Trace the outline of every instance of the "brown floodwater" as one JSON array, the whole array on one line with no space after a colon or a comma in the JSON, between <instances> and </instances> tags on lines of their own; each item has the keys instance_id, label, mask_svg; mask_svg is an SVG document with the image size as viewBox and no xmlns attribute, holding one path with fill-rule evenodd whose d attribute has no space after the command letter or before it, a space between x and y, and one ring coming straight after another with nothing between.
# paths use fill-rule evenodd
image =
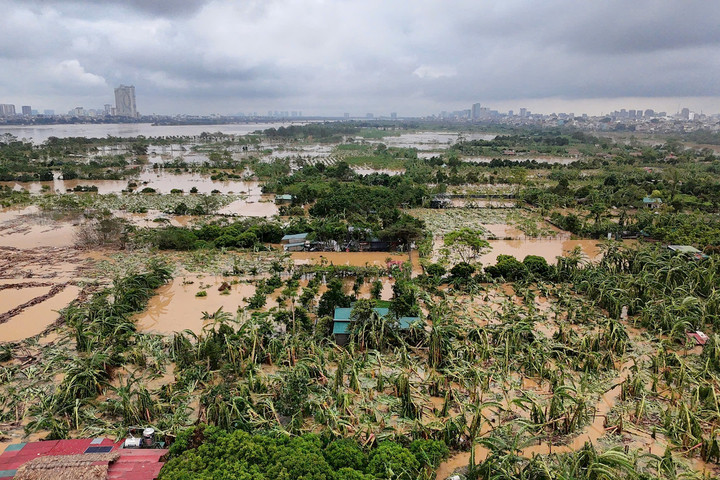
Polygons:
<instances>
[{"instance_id":1,"label":"brown floodwater","mask_svg":"<svg viewBox=\"0 0 720 480\"><path fill-rule=\"evenodd\" d=\"M0 342L10 342L19 341L40 334L59 318L59 314L57 312L68 305L72 300L76 299L80 292L80 288L73 286L68 286L54 296L39 304L30 307L22 311L4 323L0 325Z\"/></svg>"},{"instance_id":2,"label":"brown floodwater","mask_svg":"<svg viewBox=\"0 0 720 480\"><path fill-rule=\"evenodd\" d=\"M68 247L75 244L76 236L76 227L70 223L62 222L43 224L32 224L18 225L8 228L4 228L0 227L0 247L10 247L23 249L41 247Z\"/></svg>"},{"instance_id":3,"label":"brown floodwater","mask_svg":"<svg viewBox=\"0 0 720 480\"><path fill-rule=\"evenodd\" d=\"M238 307L243 308L247 305L243 298L252 296L255 292L255 286L250 284L242 283L231 285L230 294L222 294L217 290L224 281L231 282L232 278L209 276L203 277L193 276L177 277L168 284L158 289L157 294L151 298L147 308L135 317L139 330L152 333L170 334L188 329L196 333L201 333L204 325L203 312L213 313L221 307L234 317ZM201 290L206 291L207 297L195 297L196 293ZM273 303L268 299L268 304Z\"/></svg>"},{"instance_id":4,"label":"brown floodwater","mask_svg":"<svg viewBox=\"0 0 720 480\"><path fill-rule=\"evenodd\" d=\"M280 213L277 206L274 202L274 197L271 195L253 195L246 198L237 200L218 210L218 213L224 215L231 215L251 217L271 217Z\"/></svg>"},{"instance_id":5,"label":"brown floodwater","mask_svg":"<svg viewBox=\"0 0 720 480\"><path fill-rule=\"evenodd\" d=\"M530 238L521 240L489 240L492 250L478 258L483 265L491 265L495 264L498 256L502 254L508 255L512 255L522 261L527 255L536 255L545 258L548 262L552 264L556 263L556 257L564 255L579 247L587 260L594 261L600 257L599 240L574 240L566 238Z\"/></svg>"},{"instance_id":6,"label":"brown floodwater","mask_svg":"<svg viewBox=\"0 0 720 480\"><path fill-rule=\"evenodd\" d=\"M384 252L292 252L291 257L296 265L306 265L319 264L324 261L329 265L356 266L373 266L386 267L387 261L398 261L405 262L409 260L408 254L403 254ZM417 254L412 256L416 258Z\"/></svg>"},{"instance_id":7,"label":"brown floodwater","mask_svg":"<svg viewBox=\"0 0 720 480\"><path fill-rule=\"evenodd\" d=\"M11 288L0 290L0 315L13 309L37 297L47 294L51 287L49 286L36 286L17 289Z\"/></svg>"},{"instance_id":8,"label":"brown floodwater","mask_svg":"<svg viewBox=\"0 0 720 480\"><path fill-rule=\"evenodd\" d=\"M230 193L257 196L262 194L260 181L220 180L212 180L210 176L192 173L185 173L175 174L170 171L161 169L156 170L148 169L129 180L85 180L80 179L64 180L57 178L52 181L18 182L0 182L0 185L9 186L17 191L21 189L36 194L45 191L57 193L65 193L77 186L97 186L99 194L119 194L128 187L129 181L137 183L136 191L147 187L155 189L158 193L169 194L172 189L179 189L188 194L194 186L200 194L209 194L215 189L224 194Z\"/></svg>"}]
</instances>

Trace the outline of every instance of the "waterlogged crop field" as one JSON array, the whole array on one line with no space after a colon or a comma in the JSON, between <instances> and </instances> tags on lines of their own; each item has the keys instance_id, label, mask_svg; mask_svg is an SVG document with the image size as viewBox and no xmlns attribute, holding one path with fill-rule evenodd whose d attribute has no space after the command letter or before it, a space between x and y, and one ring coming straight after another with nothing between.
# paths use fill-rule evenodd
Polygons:
<instances>
[{"instance_id":1,"label":"waterlogged crop field","mask_svg":"<svg viewBox=\"0 0 720 480\"><path fill-rule=\"evenodd\" d=\"M29 146L22 142L0 142L0 172L13 186L0 188L0 330L0 446L31 440L125 435L129 426L151 426L173 445L160 479L264 475L268 478L445 480L457 474L465 478L650 479L709 478L718 474L720 417L719 262L714 245L714 212L692 210L713 192L685 190L687 181L666 167L662 176L608 155L621 145L596 153L602 139L552 132L504 136L375 129L344 123L272 128L248 137L217 134L188 139L185 149L203 152L199 160L152 169L159 191L142 193L146 152L160 152L164 140L128 139L112 158L97 157L85 144L62 139L64 150L108 164L101 167L68 160L61 172L52 145ZM29 185L53 175L89 177L109 174L120 186L136 182L135 192L68 191ZM456 193L491 191L501 184L516 196L511 203L488 205L459 202L446 209L428 209L441 184ZM544 165L527 159L533 150L565 159L565 141L590 153L571 164ZM681 150L689 165L711 185L713 168L699 152ZM674 194L671 208L637 209L637 196ZM670 238L702 248L706 255L679 256L662 245ZM513 146L527 151L521 159L496 158L480 163L465 161L473 155L491 156ZM306 235L286 253L284 235ZM697 330L708 336L703 347L686 334ZM170 194L174 172L187 182ZM608 232L640 240L605 241ZM96 139L97 148L112 149L111 139ZM172 138L171 149L181 151L182 138ZM203 185L203 191L190 192L191 181ZM646 244L639 231L658 237ZM291 198L276 206L275 194ZM302 158L314 151L323 159Z\"/></svg>"}]
</instances>

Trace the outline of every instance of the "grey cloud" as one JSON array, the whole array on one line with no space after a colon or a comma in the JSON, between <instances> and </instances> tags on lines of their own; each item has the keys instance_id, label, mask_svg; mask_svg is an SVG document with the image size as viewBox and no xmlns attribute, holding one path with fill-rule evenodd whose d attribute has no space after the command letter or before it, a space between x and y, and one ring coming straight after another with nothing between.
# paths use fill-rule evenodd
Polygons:
<instances>
[{"instance_id":1,"label":"grey cloud","mask_svg":"<svg viewBox=\"0 0 720 480\"><path fill-rule=\"evenodd\" d=\"M713 2L660 0L581 2L567 0L480 2L474 0L397 2L382 0L339 0L335 1L273 0L263 1L201 0L159 1L135 0L0 0L7 19L0 34L0 64L9 67L0 70L0 92L4 99L13 93L65 104L96 101L105 82L108 102L112 101L112 85L135 83L141 111L211 113L230 105L248 105L229 110L278 108L290 102L305 111L315 107L317 113L336 113L352 107L370 111L381 108L427 114L426 108L451 109L477 101L503 103L513 99L720 96L720 84L713 80L720 75L720 11Z\"/></svg>"},{"instance_id":2,"label":"grey cloud","mask_svg":"<svg viewBox=\"0 0 720 480\"><path fill-rule=\"evenodd\" d=\"M211 0L27 0L28 3L33 3L39 6L51 6L59 8L68 7L76 7L98 9L96 8L120 7L124 9L165 17L175 17L189 15L197 11Z\"/></svg>"}]
</instances>

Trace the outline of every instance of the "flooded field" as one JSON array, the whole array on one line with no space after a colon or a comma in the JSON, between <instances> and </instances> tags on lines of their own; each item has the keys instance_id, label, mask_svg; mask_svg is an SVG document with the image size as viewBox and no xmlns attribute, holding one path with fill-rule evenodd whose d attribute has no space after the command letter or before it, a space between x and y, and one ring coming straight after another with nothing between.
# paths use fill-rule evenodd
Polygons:
<instances>
[{"instance_id":1,"label":"flooded field","mask_svg":"<svg viewBox=\"0 0 720 480\"><path fill-rule=\"evenodd\" d=\"M68 247L73 245L75 241L77 222L72 220L57 220L48 215L41 213L37 207L31 206L22 208L10 208L0 210L0 247L25 248L52 247Z\"/></svg>"},{"instance_id":2,"label":"flooded field","mask_svg":"<svg viewBox=\"0 0 720 480\"><path fill-rule=\"evenodd\" d=\"M598 246L599 240L573 240L565 238L548 238L534 239L530 238L522 240L490 240L491 251L479 257L479 261L484 265L495 264L499 255L512 255L521 260L528 255L536 255L544 258L553 265L556 261L556 257L565 255L579 246L585 258L592 261L597 260L600 254Z\"/></svg>"},{"instance_id":3,"label":"flooded field","mask_svg":"<svg viewBox=\"0 0 720 480\"><path fill-rule=\"evenodd\" d=\"M243 308L248 304L242 299L252 296L255 292L255 287L246 283L232 284L233 278L188 276L176 278L167 285L161 287L150 301L145 311L137 316L138 328L142 331L155 333L170 334L188 329L199 334L206 323L203 319L204 312L211 314L221 308L234 316L239 308ZM228 293L224 293L218 290L227 281L229 285ZM206 292L206 296L200 297L195 295L201 291Z\"/></svg>"},{"instance_id":4,"label":"flooded field","mask_svg":"<svg viewBox=\"0 0 720 480\"><path fill-rule=\"evenodd\" d=\"M460 134L453 132L418 132L416 133L407 133L395 136L387 136L376 143L384 143L389 147L412 148L416 148L421 151L426 150L440 150L445 149L459 141L472 140L492 140L497 136L493 134L487 134L465 133ZM363 140L359 137L358 140Z\"/></svg>"},{"instance_id":5,"label":"flooded field","mask_svg":"<svg viewBox=\"0 0 720 480\"><path fill-rule=\"evenodd\" d=\"M14 342L37 335L43 332L59 318L59 310L67 306L72 300L76 299L80 292L80 288L73 286L65 286L60 292L36 305L29 306L0 324L0 342Z\"/></svg>"},{"instance_id":6,"label":"flooded field","mask_svg":"<svg viewBox=\"0 0 720 480\"><path fill-rule=\"evenodd\" d=\"M385 252L292 252L291 257L296 265L311 264L341 265L350 266L369 266L386 267L387 263L391 261L396 261L405 262L410 260L407 254L401 254Z\"/></svg>"},{"instance_id":7,"label":"flooded field","mask_svg":"<svg viewBox=\"0 0 720 480\"><path fill-rule=\"evenodd\" d=\"M36 182L0 182L0 185L5 185L17 190L25 190L36 195L44 192L65 193L77 186L93 186L98 188L98 194L119 194L128 189L128 183L133 182L138 185L134 187L137 192L145 188L153 188L157 193L168 194L174 189L178 189L188 194L194 187L199 194L209 194L215 191L225 194L238 194L252 196L261 196L261 185L258 181L213 180L207 175L188 173L177 174L164 170L147 169L128 181L124 180L63 180L57 177L54 181Z\"/></svg>"},{"instance_id":8,"label":"flooded field","mask_svg":"<svg viewBox=\"0 0 720 480\"><path fill-rule=\"evenodd\" d=\"M218 132L235 135L247 135L257 130L261 130L294 124L302 125L309 122L275 122L271 123L246 123L215 125L162 125L158 126L150 124L78 124L58 125L10 126L5 125L0 128L0 134L8 133L22 139L31 139L35 143L43 143L51 136L60 138L73 137L104 138L108 136L121 137L135 137L139 136L152 137L166 137L197 136L205 132Z\"/></svg>"}]
</instances>

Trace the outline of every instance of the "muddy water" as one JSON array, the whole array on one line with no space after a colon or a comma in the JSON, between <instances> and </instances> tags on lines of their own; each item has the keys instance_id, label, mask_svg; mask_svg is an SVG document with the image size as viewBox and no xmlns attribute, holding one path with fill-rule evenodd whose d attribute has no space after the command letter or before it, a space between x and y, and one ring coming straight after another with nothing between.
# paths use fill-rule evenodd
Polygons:
<instances>
[{"instance_id":1,"label":"muddy water","mask_svg":"<svg viewBox=\"0 0 720 480\"><path fill-rule=\"evenodd\" d=\"M386 267L387 261L399 261L404 262L409 260L407 254L400 254L385 252L293 252L291 257L296 265L311 264L319 264L324 262L330 265L361 266L373 266Z\"/></svg>"},{"instance_id":2,"label":"muddy water","mask_svg":"<svg viewBox=\"0 0 720 480\"><path fill-rule=\"evenodd\" d=\"M18 215L14 213L4 213L0 217L0 247L26 248L45 247L65 247L72 246L75 242L76 228L71 222L54 221L35 214L28 214ZM7 217L11 219L6 221Z\"/></svg>"},{"instance_id":3,"label":"muddy water","mask_svg":"<svg viewBox=\"0 0 720 480\"><path fill-rule=\"evenodd\" d=\"M270 217L279 214L279 210L272 196L252 196L245 199L240 199L233 202L219 210L218 213L222 214L252 217Z\"/></svg>"},{"instance_id":4,"label":"muddy water","mask_svg":"<svg viewBox=\"0 0 720 480\"><path fill-rule=\"evenodd\" d=\"M149 210L145 213L134 213L120 210L112 213L116 217L121 218L138 227L152 228L156 228L170 225L178 227L185 227L191 224L195 217L188 215L167 215L158 210ZM157 219L162 219L167 221L154 221Z\"/></svg>"},{"instance_id":5,"label":"muddy water","mask_svg":"<svg viewBox=\"0 0 720 480\"><path fill-rule=\"evenodd\" d=\"M188 194L194 186L200 194L210 194L214 189L226 194L230 193L261 196L261 183L254 181L226 180L228 181L213 180L206 175L187 173L175 174L170 171L147 169L131 180L64 180L57 178L53 181L37 182L0 182L0 185L5 185L17 190L26 190L31 193L38 194L44 191L59 193L65 193L77 186L97 186L99 194L119 194L128 187L128 183L132 181L137 184L136 191L146 187L155 189L158 193L169 194L172 189L179 189Z\"/></svg>"},{"instance_id":6,"label":"muddy water","mask_svg":"<svg viewBox=\"0 0 720 480\"><path fill-rule=\"evenodd\" d=\"M37 287L31 287L16 289L11 288L0 290L0 315L15 308L37 297L47 294L51 287L49 286L41 286Z\"/></svg>"},{"instance_id":7,"label":"muddy water","mask_svg":"<svg viewBox=\"0 0 720 480\"><path fill-rule=\"evenodd\" d=\"M157 293L150 301L146 310L135 317L140 331L167 334L189 329L196 333L201 333L205 323L202 318L204 312L212 313L220 308L234 316L239 306L243 309L246 305L243 298L252 296L255 292L255 286L242 283L231 286L230 295L225 295L220 293L217 288L225 281L231 282L231 278L208 276L201 278L196 276L178 277L168 284L158 289ZM207 291L207 297L195 297L196 293L201 290Z\"/></svg>"},{"instance_id":8,"label":"muddy water","mask_svg":"<svg viewBox=\"0 0 720 480\"><path fill-rule=\"evenodd\" d=\"M383 143L389 146L404 148L416 148L420 150L440 149L448 147L461 139L468 140L493 140L497 135L489 134L480 134L468 133L460 135L456 132L418 132L416 133L408 133L395 136L388 136L379 141L371 141L371 143ZM363 140L361 137L357 140Z\"/></svg>"},{"instance_id":9,"label":"muddy water","mask_svg":"<svg viewBox=\"0 0 720 480\"><path fill-rule=\"evenodd\" d=\"M600 255L600 251L598 247L600 241L596 240L575 240L559 238L542 238L538 239L508 240L489 240L492 250L478 258L483 265L491 265L495 264L498 256L502 254L508 255L512 255L522 261L527 255L537 255L545 258L548 262L552 264L556 263L556 257L564 255L579 246L587 259L593 261L597 260Z\"/></svg>"},{"instance_id":10,"label":"muddy water","mask_svg":"<svg viewBox=\"0 0 720 480\"><path fill-rule=\"evenodd\" d=\"M80 289L74 286L68 286L56 295L41 303L28 308L24 310L6 322L0 325L0 342L12 342L31 337L40 333L58 319L59 315L57 311L65 307L79 295Z\"/></svg>"},{"instance_id":11,"label":"muddy water","mask_svg":"<svg viewBox=\"0 0 720 480\"><path fill-rule=\"evenodd\" d=\"M222 193L226 194L231 193L239 194L258 195L262 194L260 182L254 181L247 181L229 180L225 181L213 180L208 176L204 175L188 173L176 174L166 171L158 171L148 170L143 172L137 177L138 189L149 187L154 189L159 193L167 194L173 189L179 189L187 193L194 187L197 188L198 192L208 194L214 190L218 190Z\"/></svg>"},{"instance_id":12,"label":"muddy water","mask_svg":"<svg viewBox=\"0 0 720 480\"><path fill-rule=\"evenodd\" d=\"M261 130L294 124L300 126L309 122L294 121L292 122L253 123L224 124L220 125L153 125L148 123L128 124L84 124L17 126L4 126L0 127L0 133L9 133L21 139L30 139L37 144L45 142L49 137L56 137L60 138L73 137L103 138L109 136L126 138L139 136L154 137L200 136L203 132L221 132L225 134L240 135L247 135L257 130Z\"/></svg>"},{"instance_id":13,"label":"muddy water","mask_svg":"<svg viewBox=\"0 0 720 480\"><path fill-rule=\"evenodd\" d=\"M406 171L403 169L386 169L380 168L376 169L369 166L360 166L358 167L352 167L352 170L361 175L370 175L375 173L380 174L386 174L392 176L401 175Z\"/></svg>"}]
</instances>

